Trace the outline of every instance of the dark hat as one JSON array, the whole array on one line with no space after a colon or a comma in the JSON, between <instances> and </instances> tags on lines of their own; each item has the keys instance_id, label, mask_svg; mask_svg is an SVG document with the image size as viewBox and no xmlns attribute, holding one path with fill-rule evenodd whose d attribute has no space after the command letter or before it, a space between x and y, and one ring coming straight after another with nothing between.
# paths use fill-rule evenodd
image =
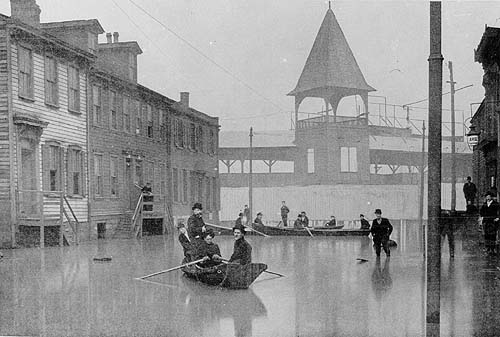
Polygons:
<instances>
[{"instance_id":1,"label":"dark hat","mask_svg":"<svg viewBox=\"0 0 500 337\"><path fill-rule=\"evenodd\" d=\"M376 209L374 213L377 214L382 214L382 213L381 209Z\"/></svg>"},{"instance_id":2,"label":"dark hat","mask_svg":"<svg viewBox=\"0 0 500 337\"><path fill-rule=\"evenodd\" d=\"M468 180L471 180L471 177L469 176L468 175L466 179Z\"/></svg>"},{"instance_id":3,"label":"dark hat","mask_svg":"<svg viewBox=\"0 0 500 337\"><path fill-rule=\"evenodd\" d=\"M200 203L195 203L192 208L192 210L197 209L202 210L203 208L202 209L202 204Z\"/></svg>"},{"instance_id":4,"label":"dark hat","mask_svg":"<svg viewBox=\"0 0 500 337\"><path fill-rule=\"evenodd\" d=\"M262 212L258 212L257 215L257 216L262 215L264 214Z\"/></svg>"},{"instance_id":5,"label":"dark hat","mask_svg":"<svg viewBox=\"0 0 500 337\"><path fill-rule=\"evenodd\" d=\"M307 212L303 211L302 210L301 215L302 213L307 214L305 213Z\"/></svg>"},{"instance_id":6,"label":"dark hat","mask_svg":"<svg viewBox=\"0 0 500 337\"><path fill-rule=\"evenodd\" d=\"M208 229L204 232L202 236L203 238L204 239L209 236L211 236L213 238L215 235L215 233L213 229L210 228Z\"/></svg>"},{"instance_id":7,"label":"dark hat","mask_svg":"<svg viewBox=\"0 0 500 337\"><path fill-rule=\"evenodd\" d=\"M232 228L233 230L233 231L237 229L241 231L242 234L246 234L246 230L244 226L240 225L236 225Z\"/></svg>"},{"instance_id":8,"label":"dark hat","mask_svg":"<svg viewBox=\"0 0 500 337\"><path fill-rule=\"evenodd\" d=\"M363 217L364 217L364 214L361 214L358 216Z\"/></svg>"},{"instance_id":9,"label":"dark hat","mask_svg":"<svg viewBox=\"0 0 500 337\"><path fill-rule=\"evenodd\" d=\"M243 213L240 212L238 215L239 216L243 216Z\"/></svg>"}]
</instances>

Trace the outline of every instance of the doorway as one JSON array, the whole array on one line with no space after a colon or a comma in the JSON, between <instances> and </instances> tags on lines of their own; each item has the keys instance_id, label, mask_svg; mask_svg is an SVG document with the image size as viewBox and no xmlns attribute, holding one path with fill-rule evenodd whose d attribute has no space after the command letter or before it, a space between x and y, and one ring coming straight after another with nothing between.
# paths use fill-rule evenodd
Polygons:
<instances>
[{"instance_id":1,"label":"doorway","mask_svg":"<svg viewBox=\"0 0 500 337\"><path fill-rule=\"evenodd\" d=\"M30 140L22 139L20 142L20 160L18 170L19 178L18 176L19 190L21 190L19 197L19 203L20 201L19 210L20 214L27 216L32 216L38 213L38 194L34 191L38 191L37 180L36 157L36 143ZM30 191L32 192L23 192L25 191Z\"/></svg>"}]
</instances>

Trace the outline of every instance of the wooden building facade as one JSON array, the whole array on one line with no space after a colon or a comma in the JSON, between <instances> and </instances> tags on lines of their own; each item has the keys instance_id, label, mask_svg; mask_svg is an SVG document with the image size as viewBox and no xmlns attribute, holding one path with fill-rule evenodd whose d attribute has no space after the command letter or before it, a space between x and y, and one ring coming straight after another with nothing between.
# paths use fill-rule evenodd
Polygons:
<instances>
[{"instance_id":1,"label":"wooden building facade","mask_svg":"<svg viewBox=\"0 0 500 337\"><path fill-rule=\"evenodd\" d=\"M219 187L217 165L218 120L189 107L189 93L182 93L180 103L137 83L137 56L143 52L136 42L119 42L118 33L107 35L107 43L98 44L98 36L105 32L97 20L77 20L60 22L40 23L40 9L34 0L11 0L12 17L0 16L0 196L1 200L0 247L20 245L43 245L48 240L61 244L96 238L101 234L106 237L129 237L140 232L165 233L177 220L190 216L192 202L203 202L210 218L218 219ZM140 190L149 181L152 185L152 194L146 198Z\"/></svg>"}]
</instances>

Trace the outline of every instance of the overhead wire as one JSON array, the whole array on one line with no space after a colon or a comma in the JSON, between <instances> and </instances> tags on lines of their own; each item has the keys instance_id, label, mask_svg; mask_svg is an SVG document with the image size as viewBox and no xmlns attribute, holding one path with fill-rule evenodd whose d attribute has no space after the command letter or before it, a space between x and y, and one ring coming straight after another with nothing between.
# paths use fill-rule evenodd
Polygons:
<instances>
[{"instance_id":1,"label":"overhead wire","mask_svg":"<svg viewBox=\"0 0 500 337\"><path fill-rule=\"evenodd\" d=\"M229 76L248 89L253 93L277 108L278 110L287 111L283 108L270 99L265 96L248 84L243 80L234 74L229 70L217 62L207 55L193 44L172 29L167 26L161 21L151 14L149 12L132 0L129 0L133 5L146 15L156 22L173 35L177 38L183 42L200 55L212 64L221 70Z\"/></svg>"}]
</instances>

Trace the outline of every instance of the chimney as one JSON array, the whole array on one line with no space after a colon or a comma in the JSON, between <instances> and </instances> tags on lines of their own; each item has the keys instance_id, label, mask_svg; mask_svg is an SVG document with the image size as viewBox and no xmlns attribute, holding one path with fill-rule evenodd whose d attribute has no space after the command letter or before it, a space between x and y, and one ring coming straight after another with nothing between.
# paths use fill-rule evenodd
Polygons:
<instances>
[{"instance_id":1,"label":"chimney","mask_svg":"<svg viewBox=\"0 0 500 337\"><path fill-rule=\"evenodd\" d=\"M189 108L189 92L181 92L180 95L180 104L184 107Z\"/></svg>"},{"instance_id":2,"label":"chimney","mask_svg":"<svg viewBox=\"0 0 500 337\"><path fill-rule=\"evenodd\" d=\"M11 17L19 20L25 23L34 27L39 28L40 26L40 15L41 11L39 6L36 4L36 0L10 0L11 8Z\"/></svg>"},{"instance_id":3,"label":"chimney","mask_svg":"<svg viewBox=\"0 0 500 337\"><path fill-rule=\"evenodd\" d=\"M108 44L112 43L112 34L110 33L106 33L106 37L107 41Z\"/></svg>"},{"instance_id":4,"label":"chimney","mask_svg":"<svg viewBox=\"0 0 500 337\"><path fill-rule=\"evenodd\" d=\"M113 35L113 43L118 43L119 41L119 34L118 32L114 32Z\"/></svg>"}]
</instances>

